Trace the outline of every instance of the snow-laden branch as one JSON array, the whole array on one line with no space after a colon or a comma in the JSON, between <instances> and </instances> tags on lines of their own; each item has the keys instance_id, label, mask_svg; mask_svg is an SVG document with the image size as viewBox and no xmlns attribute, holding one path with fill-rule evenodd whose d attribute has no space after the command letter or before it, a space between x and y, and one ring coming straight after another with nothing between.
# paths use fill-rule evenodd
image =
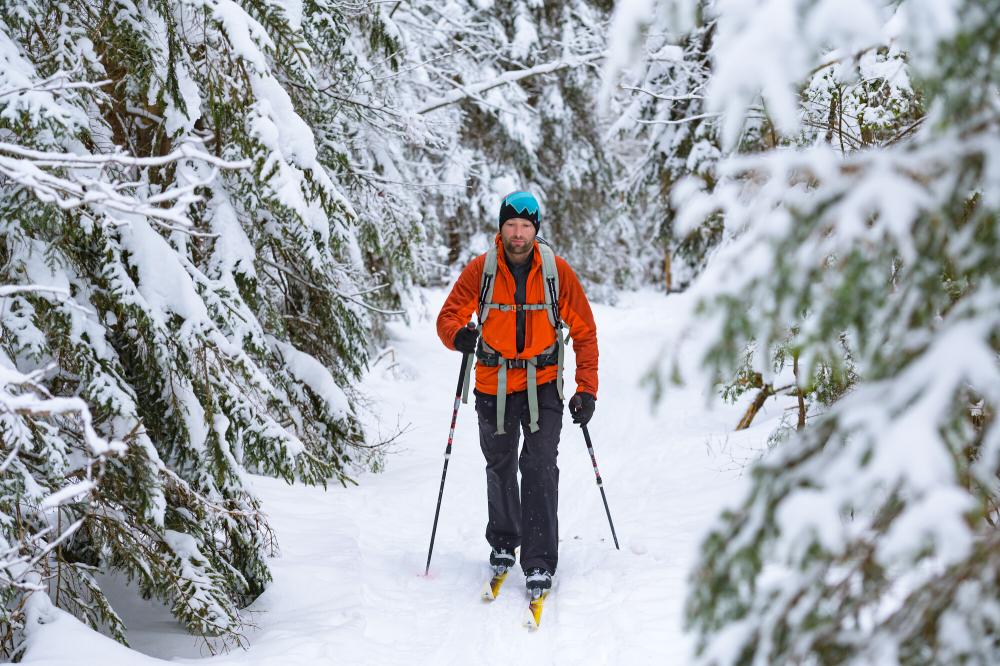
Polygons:
<instances>
[{"instance_id":1,"label":"snow-laden branch","mask_svg":"<svg viewBox=\"0 0 1000 666\"><path fill-rule=\"evenodd\" d=\"M112 79L106 79L99 81L78 81L70 79L83 72L83 68L78 65L70 70L60 70L41 80L0 90L0 98L12 95L19 95L29 92L50 92L72 90L95 90L112 83ZM14 75L14 80L27 80L23 77Z\"/></svg>"},{"instance_id":2,"label":"snow-laden branch","mask_svg":"<svg viewBox=\"0 0 1000 666\"><path fill-rule=\"evenodd\" d=\"M27 92L52 92L56 91L97 89L113 82L109 79L100 81L94 82L73 82L51 83L27 86L22 86L15 88L10 88L0 91L0 98L12 95L18 95Z\"/></svg>"},{"instance_id":3,"label":"snow-laden branch","mask_svg":"<svg viewBox=\"0 0 1000 666\"><path fill-rule=\"evenodd\" d=\"M0 361L0 414L5 414L36 418L50 418L54 416L70 416L77 415L81 422L83 438L88 446L90 455L97 457L124 452L124 445L119 442L110 442L96 433L93 427L91 414L88 406L82 398L72 397L52 397L39 382L41 375L49 369L42 368L26 374ZM5 470L10 461L6 461L0 467L0 472Z\"/></svg>"},{"instance_id":4,"label":"snow-laden branch","mask_svg":"<svg viewBox=\"0 0 1000 666\"><path fill-rule=\"evenodd\" d=\"M118 164L123 166L150 167L162 166L185 159L198 160L222 169L233 169L248 168L253 163L249 160L228 161L201 150L189 143L182 144L172 152L162 156L141 158L121 153L80 155L72 153L63 153L31 150L15 144L0 142L0 152L31 160L36 166L63 167L99 166L110 164Z\"/></svg>"},{"instance_id":5,"label":"snow-laden branch","mask_svg":"<svg viewBox=\"0 0 1000 666\"><path fill-rule=\"evenodd\" d=\"M55 417L79 418L83 438L88 446L85 476L80 482L67 480L66 485L44 498L36 508L52 510L67 502L78 501L92 492L97 485L90 470L93 464L104 457L122 453L125 446L120 442L110 442L96 433L92 425L92 416L84 400L79 398L53 397L37 382L44 369L25 374L0 361L0 411L6 428L5 439L11 450L0 464L0 473L4 472L21 456L24 442L31 437L28 423L32 421L50 421ZM32 532L25 533L18 544L0 550L0 581L15 588L31 591L35 587L29 582L37 564L79 528L84 520L80 519L64 528L56 529L51 525ZM8 546L1 537L0 545Z\"/></svg>"},{"instance_id":6,"label":"snow-laden branch","mask_svg":"<svg viewBox=\"0 0 1000 666\"><path fill-rule=\"evenodd\" d=\"M522 70L508 71L493 79L468 85L460 86L455 90L435 100L429 102L422 107L416 110L416 114L425 114L443 107L480 94L491 89L516 82L533 76L555 72L564 69L579 67L606 57L604 53L593 53L586 55L566 58Z\"/></svg>"},{"instance_id":7,"label":"snow-laden branch","mask_svg":"<svg viewBox=\"0 0 1000 666\"><path fill-rule=\"evenodd\" d=\"M621 85L618 87L623 90L642 93L662 101L677 101L704 100L706 96L692 93L684 95L663 95L641 87ZM700 89L705 85L703 84L697 88Z\"/></svg>"},{"instance_id":8,"label":"snow-laden branch","mask_svg":"<svg viewBox=\"0 0 1000 666\"><path fill-rule=\"evenodd\" d=\"M0 554L0 581L11 587L28 592L41 592L47 589L33 580L37 577L36 566L44 560L83 525L84 519L80 518L58 533L55 539L47 542L46 535L54 530L51 526L34 533L25 535L23 543L4 549ZM22 554L26 550L30 555ZM26 549L26 545L31 547Z\"/></svg>"},{"instance_id":9,"label":"snow-laden branch","mask_svg":"<svg viewBox=\"0 0 1000 666\"><path fill-rule=\"evenodd\" d=\"M39 292L52 293L62 296L69 297L69 291L62 288L31 284L33 285L4 285L0 286L0 298L7 297L18 294Z\"/></svg>"},{"instance_id":10,"label":"snow-laden branch","mask_svg":"<svg viewBox=\"0 0 1000 666\"><path fill-rule=\"evenodd\" d=\"M94 205L105 212L144 216L171 229L192 233L188 229L191 225L186 213L187 206L201 199L194 191L214 180L218 169L237 169L250 167L250 160L230 161L221 159L189 144L183 144L167 155L142 158L119 153L103 155L82 155L34 150L13 144L0 142L0 175L29 190L40 200L54 204L65 210ZM194 160L212 165L215 169L206 180L168 188L158 194L142 197L124 190L141 188L143 183L119 183L102 177L103 170L96 177L86 174L95 168L110 165L134 167L157 167L178 162L182 160ZM63 169L69 172L65 175L59 175L47 169Z\"/></svg>"},{"instance_id":11,"label":"snow-laden branch","mask_svg":"<svg viewBox=\"0 0 1000 666\"><path fill-rule=\"evenodd\" d=\"M643 120L636 120L635 123L643 125L673 125L682 124L699 120L719 117L721 113L705 113L683 118L675 119Z\"/></svg>"}]
</instances>

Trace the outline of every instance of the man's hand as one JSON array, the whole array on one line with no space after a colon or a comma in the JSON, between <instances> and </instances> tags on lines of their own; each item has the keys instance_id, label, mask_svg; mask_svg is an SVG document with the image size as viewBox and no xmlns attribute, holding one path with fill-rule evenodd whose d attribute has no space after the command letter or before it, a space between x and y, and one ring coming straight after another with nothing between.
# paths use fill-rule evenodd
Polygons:
<instances>
[{"instance_id":1,"label":"man's hand","mask_svg":"<svg viewBox=\"0 0 1000 666\"><path fill-rule=\"evenodd\" d=\"M588 424L594 413L596 406L596 399L592 394L585 392L578 392L569 400L569 410L572 416L573 423L583 426Z\"/></svg>"},{"instance_id":2,"label":"man's hand","mask_svg":"<svg viewBox=\"0 0 1000 666\"><path fill-rule=\"evenodd\" d=\"M456 350L460 351L466 354L475 353L478 337L478 333L475 327L470 325L459 330L455 336L453 343Z\"/></svg>"}]
</instances>

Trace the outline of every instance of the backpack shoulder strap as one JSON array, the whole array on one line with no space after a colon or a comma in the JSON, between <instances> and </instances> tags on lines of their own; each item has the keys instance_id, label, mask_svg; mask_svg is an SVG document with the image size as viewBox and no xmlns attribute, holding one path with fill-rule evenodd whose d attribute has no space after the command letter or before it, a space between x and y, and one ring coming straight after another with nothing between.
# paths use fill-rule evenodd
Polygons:
<instances>
[{"instance_id":1,"label":"backpack shoulder strap","mask_svg":"<svg viewBox=\"0 0 1000 666\"><path fill-rule=\"evenodd\" d=\"M541 255L546 304L549 321L555 330L557 351L557 363L558 367L556 381L557 392L560 400L564 400L563 379L563 372L565 349L565 341L562 331L563 325L561 318L558 301L559 291L559 277L555 254L551 245L542 238L538 238ZM529 410L531 418L532 433L537 429L537 394L532 395L532 391L529 391ZM534 380L534 375L529 375L529 383Z\"/></svg>"},{"instance_id":2,"label":"backpack shoulder strap","mask_svg":"<svg viewBox=\"0 0 1000 666\"><path fill-rule=\"evenodd\" d=\"M490 308L483 306L492 302L495 284L495 280L497 269L498 254L495 244L487 252L482 274L481 273L478 311L480 327L487 317L489 313Z\"/></svg>"},{"instance_id":3,"label":"backpack shoulder strap","mask_svg":"<svg viewBox=\"0 0 1000 666\"><path fill-rule=\"evenodd\" d=\"M545 301L549 320L551 325L558 330L561 326L561 318L559 312L558 298L559 290L559 277L553 249L544 239L539 238L539 249L541 254L543 277L545 284Z\"/></svg>"}]
</instances>

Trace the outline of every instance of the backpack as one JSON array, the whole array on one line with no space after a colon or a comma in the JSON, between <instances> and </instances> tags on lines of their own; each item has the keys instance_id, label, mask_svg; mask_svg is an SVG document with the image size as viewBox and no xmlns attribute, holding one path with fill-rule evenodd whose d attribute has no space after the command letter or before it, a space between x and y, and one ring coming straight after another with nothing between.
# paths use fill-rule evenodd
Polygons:
<instances>
[{"instance_id":1,"label":"backpack","mask_svg":"<svg viewBox=\"0 0 1000 666\"><path fill-rule=\"evenodd\" d=\"M523 359L504 359L480 337L476 355L479 362L490 367L499 366L497 393L497 434L504 434L507 378L507 368L527 368L527 393L529 408L529 428L531 432L538 432L538 408L536 373L537 368L552 365L558 365L556 384L559 397L563 401L563 368L565 348L565 341L562 331L564 327L559 311L558 297L559 291L559 280L553 247L540 236L536 236L542 262L545 302L515 306L492 302L497 269L498 255L495 244L488 250L480 282L477 332L481 333L483 325L492 309L505 310L519 308L525 310L546 310L549 322L555 330L556 340L550 347L534 357ZM463 384L463 402L468 402L468 393L473 362L466 364L466 374Z\"/></svg>"}]
</instances>

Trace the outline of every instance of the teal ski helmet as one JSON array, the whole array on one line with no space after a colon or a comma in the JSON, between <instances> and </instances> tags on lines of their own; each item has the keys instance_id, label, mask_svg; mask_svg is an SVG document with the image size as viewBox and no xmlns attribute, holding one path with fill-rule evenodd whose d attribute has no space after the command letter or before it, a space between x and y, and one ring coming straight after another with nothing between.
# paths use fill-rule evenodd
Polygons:
<instances>
[{"instance_id":1,"label":"teal ski helmet","mask_svg":"<svg viewBox=\"0 0 1000 666\"><path fill-rule=\"evenodd\" d=\"M515 191L504 197L501 203L499 215L499 227L502 227L505 221L512 218L523 218L532 222L537 234L541 219L541 211L539 203L531 193L524 191Z\"/></svg>"}]
</instances>

